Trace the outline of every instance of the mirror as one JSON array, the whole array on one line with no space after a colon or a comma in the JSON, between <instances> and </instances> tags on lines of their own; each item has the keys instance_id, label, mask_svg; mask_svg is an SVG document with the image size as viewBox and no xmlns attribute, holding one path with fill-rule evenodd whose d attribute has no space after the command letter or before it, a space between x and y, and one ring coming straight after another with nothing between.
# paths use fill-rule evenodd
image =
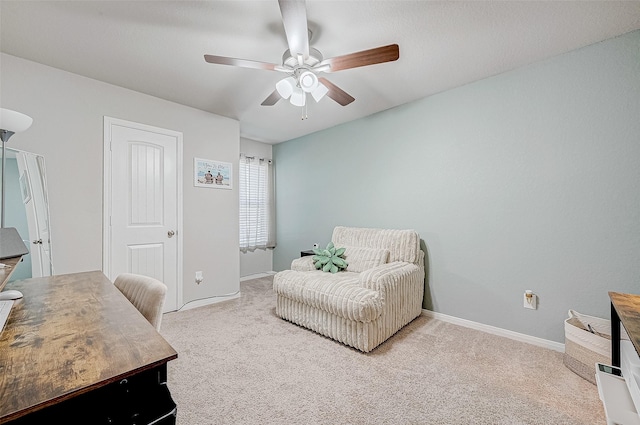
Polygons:
<instances>
[{"instance_id":1,"label":"mirror","mask_svg":"<svg viewBox=\"0 0 640 425\"><path fill-rule=\"evenodd\" d=\"M50 236L49 211L44 157L36 154L6 147L5 191L5 227L15 227L30 251L17 266L11 277L10 281L36 277L49 276L53 274L52 254Z\"/></svg>"}]
</instances>

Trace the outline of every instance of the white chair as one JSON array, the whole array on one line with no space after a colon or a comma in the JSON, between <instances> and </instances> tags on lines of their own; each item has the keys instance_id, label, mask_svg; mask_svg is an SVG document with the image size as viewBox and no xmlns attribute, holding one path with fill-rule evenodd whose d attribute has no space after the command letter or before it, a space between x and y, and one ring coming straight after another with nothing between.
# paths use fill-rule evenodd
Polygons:
<instances>
[{"instance_id":1,"label":"white chair","mask_svg":"<svg viewBox=\"0 0 640 425\"><path fill-rule=\"evenodd\" d=\"M125 273L119 275L115 280L114 284L125 296L158 331L160 330L162 315L162 311L166 295L167 289L165 284L153 278L135 274Z\"/></svg>"},{"instance_id":2,"label":"white chair","mask_svg":"<svg viewBox=\"0 0 640 425\"><path fill-rule=\"evenodd\" d=\"M293 260L290 270L281 271L274 275L273 288L276 294L276 314L280 317L362 351L369 352L386 340L415 318L421 314L425 283L424 253L420 248L420 239L418 233L412 230L379 229L347 227L338 226L333 229L332 241L336 247L346 249L344 254L348 264L346 271L331 273L316 270L311 255Z\"/></svg>"}]
</instances>

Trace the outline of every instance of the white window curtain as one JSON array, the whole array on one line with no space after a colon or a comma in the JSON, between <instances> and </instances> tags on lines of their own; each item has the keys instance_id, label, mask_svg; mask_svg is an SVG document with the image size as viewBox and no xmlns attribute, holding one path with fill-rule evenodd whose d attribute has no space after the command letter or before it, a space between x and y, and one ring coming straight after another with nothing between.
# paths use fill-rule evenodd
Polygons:
<instances>
[{"instance_id":1,"label":"white window curtain","mask_svg":"<svg viewBox=\"0 0 640 425\"><path fill-rule=\"evenodd\" d=\"M253 251L258 248L275 248L275 219L274 196L274 177L272 160L257 158L241 154L239 163L240 233L240 248L241 252Z\"/></svg>"}]
</instances>

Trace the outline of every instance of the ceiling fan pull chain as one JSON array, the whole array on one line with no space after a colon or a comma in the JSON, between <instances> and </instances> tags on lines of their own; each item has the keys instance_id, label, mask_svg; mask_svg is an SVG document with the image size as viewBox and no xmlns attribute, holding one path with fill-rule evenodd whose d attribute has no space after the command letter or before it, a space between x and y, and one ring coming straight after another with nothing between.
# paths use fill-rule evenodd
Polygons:
<instances>
[{"instance_id":1,"label":"ceiling fan pull chain","mask_svg":"<svg viewBox=\"0 0 640 425\"><path fill-rule=\"evenodd\" d=\"M307 110L306 93L303 93L304 98L304 102L302 106L302 115L301 119L305 121L308 117Z\"/></svg>"}]
</instances>

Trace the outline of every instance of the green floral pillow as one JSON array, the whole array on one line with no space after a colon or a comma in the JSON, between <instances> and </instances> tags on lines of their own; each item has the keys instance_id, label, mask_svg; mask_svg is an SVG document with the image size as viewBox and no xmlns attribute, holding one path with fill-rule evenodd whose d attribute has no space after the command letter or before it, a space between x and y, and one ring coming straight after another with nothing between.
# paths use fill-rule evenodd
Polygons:
<instances>
[{"instance_id":1,"label":"green floral pillow","mask_svg":"<svg viewBox=\"0 0 640 425\"><path fill-rule=\"evenodd\" d=\"M335 273L348 267L348 263L344 258L345 248L335 248L333 242L330 242L325 249L313 249L314 254L313 259L315 267L325 272Z\"/></svg>"}]
</instances>

